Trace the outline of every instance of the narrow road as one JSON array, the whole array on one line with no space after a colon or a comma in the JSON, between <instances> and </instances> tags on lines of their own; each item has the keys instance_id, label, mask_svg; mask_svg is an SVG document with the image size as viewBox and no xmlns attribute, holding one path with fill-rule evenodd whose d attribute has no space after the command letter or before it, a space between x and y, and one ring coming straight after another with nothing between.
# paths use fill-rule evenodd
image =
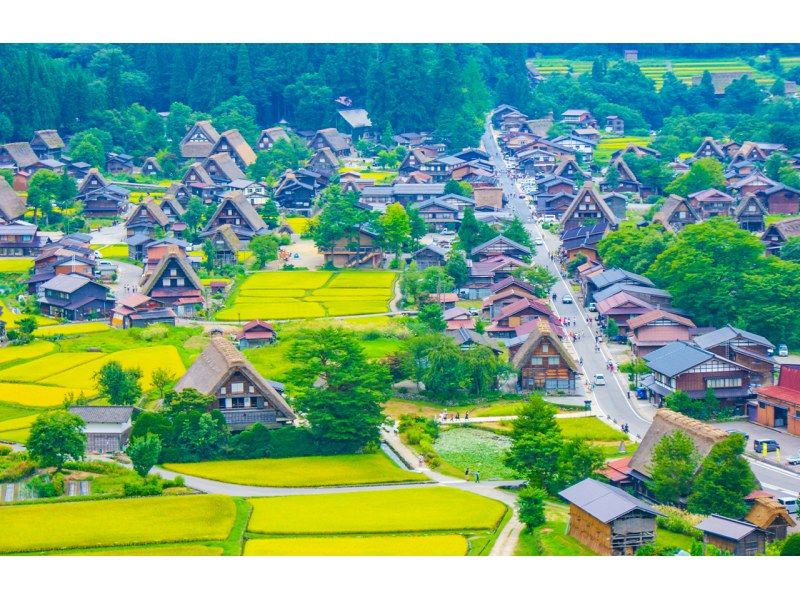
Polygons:
<instances>
[{"instance_id":1,"label":"narrow road","mask_svg":"<svg viewBox=\"0 0 800 598\"><path fill-rule=\"evenodd\" d=\"M631 434L635 438L642 438L649 427L656 409L646 402L629 398L626 383L622 377L610 374L605 366L612 357L604 343L600 343L600 352L595 352L595 336L586 314L577 302L566 304L559 302L565 294L574 295L552 260L548 258L548 253L556 253L560 240L531 221L531 209L521 195L518 187L508 174L507 167L494 135L490 115L486 120L482 144L495 168L497 176L508 202L510 211L521 219L532 236L541 236L545 244L539 246L534 262L549 269L558 279L552 290L559 297L554 308L558 316L572 318L577 324L569 330L581 333L581 338L573 344L575 349L583 359L582 369L585 379L590 381L596 373L603 373L608 383L604 386L596 386L593 392L593 407L615 424L627 423ZM800 492L800 475L763 463L750 460L753 471L762 485L767 489L778 491Z\"/></svg>"}]
</instances>

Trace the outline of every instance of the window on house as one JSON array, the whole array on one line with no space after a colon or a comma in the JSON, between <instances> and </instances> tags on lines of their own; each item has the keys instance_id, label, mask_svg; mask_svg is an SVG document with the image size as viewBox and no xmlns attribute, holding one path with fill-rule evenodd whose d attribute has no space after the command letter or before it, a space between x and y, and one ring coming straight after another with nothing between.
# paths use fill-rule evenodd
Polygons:
<instances>
[{"instance_id":1,"label":"window on house","mask_svg":"<svg viewBox=\"0 0 800 598\"><path fill-rule=\"evenodd\" d=\"M543 343L541 346L541 352L545 353L549 353L550 348L548 343Z\"/></svg>"},{"instance_id":2,"label":"window on house","mask_svg":"<svg viewBox=\"0 0 800 598\"><path fill-rule=\"evenodd\" d=\"M171 280L167 278L165 278L164 280L163 278L162 284L164 287L168 287L171 286Z\"/></svg>"},{"instance_id":3,"label":"window on house","mask_svg":"<svg viewBox=\"0 0 800 598\"><path fill-rule=\"evenodd\" d=\"M560 363L560 357L558 356L552 356L548 358L548 362L550 366L559 365Z\"/></svg>"},{"instance_id":4,"label":"window on house","mask_svg":"<svg viewBox=\"0 0 800 598\"><path fill-rule=\"evenodd\" d=\"M531 357L530 360L530 364L533 365L542 365L543 361L543 357Z\"/></svg>"},{"instance_id":5,"label":"window on house","mask_svg":"<svg viewBox=\"0 0 800 598\"><path fill-rule=\"evenodd\" d=\"M221 387L219 392L220 392L221 395L226 395L227 391L227 390L224 386L222 387Z\"/></svg>"},{"instance_id":6,"label":"window on house","mask_svg":"<svg viewBox=\"0 0 800 598\"><path fill-rule=\"evenodd\" d=\"M177 278L176 281L176 286L178 286L180 287L185 285L185 279L183 278Z\"/></svg>"},{"instance_id":7,"label":"window on house","mask_svg":"<svg viewBox=\"0 0 800 598\"><path fill-rule=\"evenodd\" d=\"M245 407L245 398L241 397L234 397L232 400L232 408L237 409L241 409Z\"/></svg>"},{"instance_id":8,"label":"window on house","mask_svg":"<svg viewBox=\"0 0 800 598\"><path fill-rule=\"evenodd\" d=\"M240 382L236 382L231 384L231 392L234 393L242 393L244 390L244 383Z\"/></svg>"},{"instance_id":9,"label":"window on house","mask_svg":"<svg viewBox=\"0 0 800 598\"><path fill-rule=\"evenodd\" d=\"M733 378L715 378L707 379L706 382L707 388L733 388L738 387L742 385L742 378L738 377Z\"/></svg>"}]
</instances>

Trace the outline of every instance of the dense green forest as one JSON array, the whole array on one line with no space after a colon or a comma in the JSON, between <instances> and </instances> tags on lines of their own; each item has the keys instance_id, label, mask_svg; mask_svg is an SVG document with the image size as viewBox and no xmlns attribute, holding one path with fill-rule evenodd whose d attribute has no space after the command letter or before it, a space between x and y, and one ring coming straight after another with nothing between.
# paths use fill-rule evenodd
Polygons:
<instances>
[{"instance_id":1,"label":"dense green forest","mask_svg":"<svg viewBox=\"0 0 800 598\"><path fill-rule=\"evenodd\" d=\"M189 120L210 117L219 130L238 127L252 143L260 129L285 119L301 131L337 125L335 97L352 97L355 106L366 106L379 133L427 130L455 149L478 143L484 114L493 104L510 103L534 117L575 107L588 108L600 119L611 113L622 115L629 133L661 130L656 146L668 157L693 149L706 134L786 143L792 149L800 148L800 114L797 101L780 98L782 79L800 78L800 72L783 72L776 56L800 54L800 45L642 44L558 45L516 44L60 44L16 45L0 45L0 141L28 139L33 130L54 127L66 134L92 129L106 151L117 148L142 157L168 147L167 138L177 141ZM750 79L733 83L723 99L714 97L710 79L691 89L668 73L659 92L636 64L620 62L621 48L637 47L642 56L755 56L766 52L778 78L773 90L761 89ZM593 71L579 77L554 75L531 90L524 61L538 52L596 59ZM157 116L159 110L174 113L164 135ZM762 102L770 90L772 101Z\"/></svg>"}]
</instances>

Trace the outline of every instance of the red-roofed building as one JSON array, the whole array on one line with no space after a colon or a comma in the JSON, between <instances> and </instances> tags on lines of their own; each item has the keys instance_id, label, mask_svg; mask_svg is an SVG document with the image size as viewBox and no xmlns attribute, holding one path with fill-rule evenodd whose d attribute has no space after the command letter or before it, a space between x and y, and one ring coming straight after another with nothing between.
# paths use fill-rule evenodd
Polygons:
<instances>
[{"instance_id":1,"label":"red-roofed building","mask_svg":"<svg viewBox=\"0 0 800 598\"><path fill-rule=\"evenodd\" d=\"M240 349L253 348L273 343L277 340L277 336L273 327L267 322L260 320L254 320L244 324L242 332L237 334L238 345Z\"/></svg>"},{"instance_id":2,"label":"red-roofed building","mask_svg":"<svg viewBox=\"0 0 800 598\"><path fill-rule=\"evenodd\" d=\"M434 293L429 295L424 301L426 303L439 303L445 311L456 307L456 302L460 299L456 293Z\"/></svg>"},{"instance_id":3,"label":"red-roofed building","mask_svg":"<svg viewBox=\"0 0 800 598\"><path fill-rule=\"evenodd\" d=\"M486 332L490 337L509 338L516 336L515 328L528 321L541 317L549 320L553 315L551 309L543 300L523 298L503 308L497 316L497 318L491 325L486 328Z\"/></svg>"},{"instance_id":4,"label":"red-roofed building","mask_svg":"<svg viewBox=\"0 0 800 598\"><path fill-rule=\"evenodd\" d=\"M771 428L785 429L789 434L800 435L800 365L782 365L779 378L778 384L769 386L762 386L757 389L757 423Z\"/></svg>"},{"instance_id":5,"label":"red-roofed building","mask_svg":"<svg viewBox=\"0 0 800 598\"><path fill-rule=\"evenodd\" d=\"M629 464L632 456L629 456L618 459L608 461L603 468L596 471L607 479L611 484L618 487L627 487L631 482L631 478L630 474L632 470Z\"/></svg>"}]
</instances>

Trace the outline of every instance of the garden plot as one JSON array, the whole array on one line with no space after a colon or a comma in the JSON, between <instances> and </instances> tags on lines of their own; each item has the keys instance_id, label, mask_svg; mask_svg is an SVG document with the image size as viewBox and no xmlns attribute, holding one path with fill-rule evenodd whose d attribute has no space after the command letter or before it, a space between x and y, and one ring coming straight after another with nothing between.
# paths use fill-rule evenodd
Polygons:
<instances>
[{"instance_id":1,"label":"garden plot","mask_svg":"<svg viewBox=\"0 0 800 598\"><path fill-rule=\"evenodd\" d=\"M304 487L354 485L429 481L425 475L405 470L395 465L383 452L373 454L324 456L272 459L261 459L171 464L164 465L165 468L183 474L235 484L275 487Z\"/></svg>"},{"instance_id":2,"label":"garden plot","mask_svg":"<svg viewBox=\"0 0 800 598\"><path fill-rule=\"evenodd\" d=\"M350 533L392 533L469 530L494 530L506 513L506 506L499 502L470 493L446 487L376 491L250 499L254 509L247 530L258 533L298 535L303 534L316 535Z\"/></svg>"},{"instance_id":3,"label":"garden plot","mask_svg":"<svg viewBox=\"0 0 800 598\"><path fill-rule=\"evenodd\" d=\"M453 534L419 535L398 536L394 535L372 536L307 537L252 539L246 542L244 556L464 556L467 552L467 542L464 536Z\"/></svg>"},{"instance_id":4,"label":"garden plot","mask_svg":"<svg viewBox=\"0 0 800 598\"><path fill-rule=\"evenodd\" d=\"M210 495L191 496L175 496L3 507L0 511L0 553L8 553L95 547L226 539L234 522L236 507L231 497Z\"/></svg>"},{"instance_id":5,"label":"garden plot","mask_svg":"<svg viewBox=\"0 0 800 598\"><path fill-rule=\"evenodd\" d=\"M253 275L241 284L232 304L218 312L215 317L221 321L242 321L254 319L307 319L381 313L388 312L388 304L393 294L394 273L381 271L352 271L337 272L281 271L277 272L261 272Z\"/></svg>"},{"instance_id":6,"label":"garden plot","mask_svg":"<svg viewBox=\"0 0 800 598\"><path fill-rule=\"evenodd\" d=\"M516 473L503 463L503 457L512 444L508 437L500 435L484 430L458 426L453 428L442 431L434 444L434 450L446 462L461 471L468 469L472 472L478 471L482 479L514 479L518 477Z\"/></svg>"}]
</instances>

